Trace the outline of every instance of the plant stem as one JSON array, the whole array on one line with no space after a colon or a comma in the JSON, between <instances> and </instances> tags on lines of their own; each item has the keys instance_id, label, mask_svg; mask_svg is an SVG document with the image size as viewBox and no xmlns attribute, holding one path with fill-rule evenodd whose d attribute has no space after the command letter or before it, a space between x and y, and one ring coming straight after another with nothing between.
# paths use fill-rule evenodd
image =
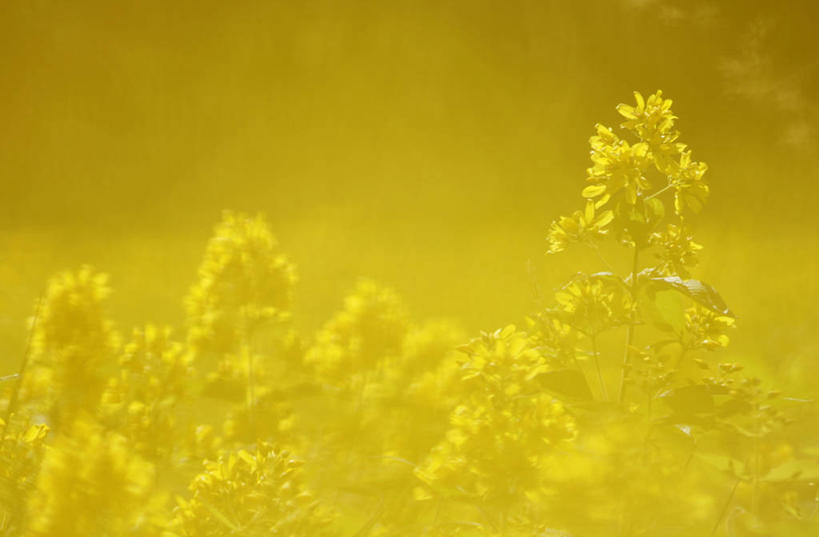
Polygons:
<instances>
[{"instance_id":1,"label":"plant stem","mask_svg":"<svg viewBox=\"0 0 819 537\"><path fill-rule=\"evenodd\" d=\"M760 443L761 429L759 404L755 403L755 434L753 440L753 481L752 504L752 514L756 517L758 513L759 505L759 482L761 471L761 455L759 443Z\"/></svg>"},{"instance_id":2,"label":"plant stem","mask_svg":"<svg viewBox=\"0 0 819 537\"><path fill-rule=\"evenodd\" d=\"M688 351L688 349L684 347L681 351L677 357L677 358L672 369L677 370L681 367L682 362Z\"/></svg>"},{"instance_id":3,"label":"plant stem","mask_svg":"<svg viewBox=\"0 0 819 537\"><path fill-rule=\"evenodd\" d=\"M742 480L737 480L733 486L729 495L720 513L710 534L710 537L714 537L727 511L734 496L736 490L741 481Z\"/></svg>"},{"instance_id":4,"label":"plant stem","mask_svg":"<svg viewBox=\"0 0 819 537\"><path fill-rule=\"evenodd\" d=\"M602 396L607 401L609 400L609 396L605 382L602 374L600 365L599 360L599 354L597 348L596 335L590 337L592 344L593 355Z\"/></svg>"},{"instance_id":5,"label":"plant stem","mask_svg":"<svg viewBox=\"0 0 819 537\"><path fill-rule=\"evenodd\" d=\"M658 191L650 195L645 198L645 201L652 199L660 195L671 188L672 188L673 184L670 183Z\"/></svg>"},{"instance_id":6,"label":"plant stem","mask_svg":"<svg viewBox=\"0 0 819 537\"><path fill-rule=\"evenodd\" d=\"M242 322L241 329L241 345L247 364L247 374L246 401L248 416L248 425L251 431L255 436L255 376L252 337L249 320L245 318Z\"/></svg>"},{"instance_id":7,"label":"plant stem","mask_svg":"<svg viewBox=\"0 0 819 537\"><path fill-rule=\"evenodd\" d=\"M42 304L42 298L38 299L34 315L27 340L22 362L19 371L15 380L16 384L11 394L6 412L5 418L4 433L9 427L11 419L16 410L19 403L19 395L22 385L24 375L28 365L34 334L36 330L36 326L40 315Z\"/></svg>"},{"instance_id":8,"label":"plant stem","mask_svg":"<svg viewBox=\"0 0 819 537\"><path fill-rule=\"evenodd\" d=\"M601 253L598 245L594 243L590 243L589 246L596 255L601 262L610 272L614 272L612 265L605 259Z\"/></svg>"},{"instance_id":9,"label":"plant stem","mask_svg":"<svg viewBox=\"0 0 819 537\"><path fill-rule=\"evenodd\" d=\"M635 322L632 318L627 327L627 330L620 384L618 402L622 404L625 393L625 387L626 373L629 363L630 349L633 343ZM637 284L637 274L639 266L639 248L635 242L632 260L631 283L630 288L632 299L636 301L635 293Z\"/></svg>"},{"instance_id":10,"label":"plant stem","mask_svg":"<svg viewBox=\"0 0 819 537\"><path fill-rule=\"evenodd\" d=\"M251 433L255 436L256 432L255 413L255 382L254 359L252 350L249 346L245 346L245 351L247 359L248 371L247 397L248 417L248 423Z\"/></svg>"},{"instance_id":11,"label":"plant stem","mask_svg":"<svg viewBox=\"0 0 819 537\"><path fill-rule=\"evenodd\" d=\"M245 350L248 366L248 378L247 401L249 411L252 413L255 402L255 383L254 364L253 355L249 347L245 346Z\"/></svg>"}]
</instances>

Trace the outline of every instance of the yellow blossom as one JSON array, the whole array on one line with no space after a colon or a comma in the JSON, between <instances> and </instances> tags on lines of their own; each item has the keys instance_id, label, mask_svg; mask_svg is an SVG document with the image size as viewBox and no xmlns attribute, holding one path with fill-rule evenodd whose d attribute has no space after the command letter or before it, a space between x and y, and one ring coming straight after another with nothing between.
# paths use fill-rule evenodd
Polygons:
<instances>
[{"instance_id":1,"label":"yellow blossom","mask_svg":"<svg viewBox=\"0 0 819 537\"><path fill-rule=\"evenodd\" d=\"M154 478L154 468L130 450L126 439L120 435L107 431L89 419L80 417L71 424L71 428L59 436L46 452L36 489L29 500L24 537L86 537L90 535L154 535L161 521L155 511L158 507L151 495Z\"/></svg>"},{"instance_id":2,"label":"yellow blossom","mask_svg":"<svg viewBox=\"0 0 819 537\"><path fill-rule=\"evenodd\" d=\"M190 484L191 499L180 499L172 526L173 534L182 537L225 537L239 534L250 537L316 537L333 534L329 525L332 519L331 513L316 500L302 482L301 463L288 452L274 449L268 445L261 445L254 451L243 450L226 454L215 461L207 462L204 471L195 477Z\"/></svg>"},{"instance_id":3,"label":"yellow blossom","mask_svg":"<svg viewBox=\"0 0 819 537\"><path fill-rule=\"evenodd\" d=\"M577 243L591 244L608 233L607 225L613 220L614 214L610 209L598 213L596 204L589 200L584 211L576 211L570 216L563 216L551 224L548 234L549 247L547 253L551 254L560 252L566 249L570 244Z\"/></svg>"},{"instance_id":4,"label":"yellow blossom","mask_svg":"<svg viewBox=\"0 0 819 537\"><path fill-rule=\"evenodd\" d=\"M292 292L296 279L294 266L280 250L278 243L271 233L264 219L260 216L253 218L240 213L225 212L208 244L204 259L199 269L199 278L186 299L191 344L200 352L210 351L220 353L234 350L260 325L266 321L288 315L291 306Z\"/></svg>"}]
</instances>

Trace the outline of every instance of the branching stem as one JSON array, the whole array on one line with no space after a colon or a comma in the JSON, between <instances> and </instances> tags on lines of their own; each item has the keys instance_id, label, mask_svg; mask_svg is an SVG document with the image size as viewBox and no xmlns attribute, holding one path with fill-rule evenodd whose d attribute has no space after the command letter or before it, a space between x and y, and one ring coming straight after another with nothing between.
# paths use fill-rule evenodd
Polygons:
<instances>
[{"instance_id":1,"label":"branching stem","mask_svg":"<svg viewBox=\"0 0 819 537\"><path fill-rule=\"evenodd\" d=\"M645 198L645 202L656 197L662 194L674 186L671 182L664 187L658 191L650 195Z\"/></svg>"},{"instance_id":2,"label":"branching stem","mask_svg":"<svg viewBox=\"0 0 819 537\"><path fill-rule=\"evenodd\" d=\"M597 340L596 335L590 336L592 344L592 348L595 365L599 382L601 389L601 393L605 401L609 401L609 396L605 382L602 373L599 361L599 355L597 347Z\"/></svg>"}]
</instances>

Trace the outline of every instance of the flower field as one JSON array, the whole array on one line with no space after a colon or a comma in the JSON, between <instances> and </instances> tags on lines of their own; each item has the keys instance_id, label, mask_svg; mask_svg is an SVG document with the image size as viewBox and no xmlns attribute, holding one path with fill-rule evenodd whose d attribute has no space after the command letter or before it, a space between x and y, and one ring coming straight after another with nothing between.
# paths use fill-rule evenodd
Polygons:
<instances>
[{"instance_id":1,"label":"flower field","mask_svg":"<svg viewBox=\"0 0 819 537\"><path fill-rule=\"evenodd\" d=\"M85 265L54 275L32 308L24 354L1 373L0 399L0 536L312 537L530 537L812 536L818 534L819 435L811 379L817 367L805 358L795 361L796 380L731 351L732 339L742 337L742 316L709 281L709 245L695 233L713 198L711 173L680 132L672 101L659 90L621 104L589 132L590 167L573 183L575 211L553 218L542 234L541 253L562 272L562 282L551 289L536 282L537 297L528 314L482 331L468 331L456 320L418 317L403 296L386 282L360 278L315 330L304 330L294 305L301 288L311 286L265 216L225 211L202 250L200 266L183 298L184 320L173 327L147 318L128 328L110 315L110 295L117 290L102 268Z\"/></svg>"}]
</instances>

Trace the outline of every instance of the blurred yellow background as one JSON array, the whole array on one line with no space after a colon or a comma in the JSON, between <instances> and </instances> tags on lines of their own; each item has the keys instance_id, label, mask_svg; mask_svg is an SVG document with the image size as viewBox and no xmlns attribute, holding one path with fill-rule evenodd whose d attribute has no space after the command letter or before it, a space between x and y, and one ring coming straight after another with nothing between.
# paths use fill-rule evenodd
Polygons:
<instances>
[{"instance_id":1,"label":"blurred yellow background","mask_svg":"<svg viewBox=\"0 0 819 537\"><path fill-rule=\"evenodd\" d=\"M815 4L808 2L622 0L589 2L497 1L282 2L240 1L1 1L0 6L0 343L4 364L18 364L25 341L24 323L51 273L89 263L111 275L112 315L123 328L148 320L181 324L183 301L211 230L225 208L264 213L301 274L295 311L300 326L314 330L335 308L360 275L394 285L418 316L456 317L472 332L517 321L537 306L537 289L552 289L579 268L600 269L592 256L543 257L549 221L580 206L579 192L588 164L588 140L595 122L619 123L613 104L661 89L673 100L683 138L710 167L711 202L697 225L697 236L706 248L698 275L719 289L737 315L739 328L730 352L758 362L795 384L817 353L819 228L817 210L819 64L816 59Z\"/></svg>"}]
</instances>

